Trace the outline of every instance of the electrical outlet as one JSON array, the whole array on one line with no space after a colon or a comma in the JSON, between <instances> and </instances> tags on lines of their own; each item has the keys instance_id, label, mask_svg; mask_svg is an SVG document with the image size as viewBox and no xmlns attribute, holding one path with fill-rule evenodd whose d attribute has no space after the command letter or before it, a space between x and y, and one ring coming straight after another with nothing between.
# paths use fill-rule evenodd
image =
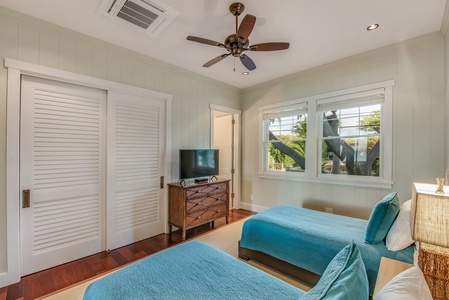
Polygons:
<instances>
[{"instance_id":1,"label":"electrical outlet","mask_svg":"<svg viewBox=\"0 0 449 300\"><path fill-rule=\"evenodd\" d=\"M254 200L254 197L251 193L250 198L251 201Z\"/></svg>"},{"instance_id":2,"label":"electrical outlet","mask_svg":"<svg viewBox=\"0 0 449 300\"><path fill-rule=\"evenodd\" d=\"M333 208L326 207L325 210L326 213L333 213Z\"/></svg>"}]
</instances>

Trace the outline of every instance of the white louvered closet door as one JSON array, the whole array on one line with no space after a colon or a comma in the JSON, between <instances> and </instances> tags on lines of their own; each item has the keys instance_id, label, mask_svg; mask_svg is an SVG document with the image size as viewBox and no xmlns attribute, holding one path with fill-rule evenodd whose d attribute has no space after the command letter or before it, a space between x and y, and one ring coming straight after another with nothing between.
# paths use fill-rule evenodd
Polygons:
<instances>
[{"instance_id":1,"label":"white louvered closet door","mask_svg":"<svg viewBox=\"0 0 449 300\"><path fill-rule=\"evenodd\" d=\"M30 200L30 207L22 208L25 200L22 192L21 201L21 238L22 276L104 250L105 244L104 224L105 174L105 128L106 96L104 91L24 76L22 83L21 112L20 179L21 190L29 190Z\"/></svg>"},{"instance_id":2,"label":"white louvered closet door","mask_svg":"<svg viewBox=\"0 0 449 300\"><path fill-rule=\"evenodd\" d=\"M144 239L164 232L166 218L164 198L164 189L161 189L161 177L165 172L164 168L165 138L165 103L157 100L114 92L108 92L108 133L107 138L108 142L107 209L107 248L112 249Z\"/></svg>"}]
</instances>

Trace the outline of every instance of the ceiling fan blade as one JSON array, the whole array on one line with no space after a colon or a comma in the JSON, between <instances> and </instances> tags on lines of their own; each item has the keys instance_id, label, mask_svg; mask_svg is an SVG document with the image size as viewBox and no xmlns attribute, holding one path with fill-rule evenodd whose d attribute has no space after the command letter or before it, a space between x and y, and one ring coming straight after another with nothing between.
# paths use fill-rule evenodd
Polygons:
<instances>
[{"instance_id":1,"label":"ceiling fan blade","mask_svg":"<svg viewBox=\"0 0 449 300\"><path fill-rule=\"evenodd\" d=\"M252 59L245 54L241 54L243 55L240 55L240 60L242 63L248 70L253 71L255 68L256 70L256 66Z\"/></svg>"},{"instance_id":2,"label":"ceiling fan blade","mask_svg":"<svg viewBox=\"0 0 449 300\"><path fill-rule=\"evenodd\" d=\"M249 48L249 50L254 51L271 51L284 50L289 48L289 43L287 42L270 42L268 43L264 43L252 45Z\"/></svg>"},{"instance_id":3,"label":"ceiling fan blade","mask_svg":"<svg viewBox=\"0 0 449 300\"><path fill-rule=\"evenodd\" d=\"M204 44L214 46L223 47L224 49L225 45L223 44L218 42L203 38L199 37L192 36L188 36L187 39L188 40Z\"/></svg>"},{"instance_id":4,"label":"ceiling fan blade","mask_svg":"<svg viewBox=\"0 0 449 300\"><path fill-rule=\"evenodd\" d=\"M217 63L225 58L230 55L230 53L226 53L226 54L221 55L209 61L202 66L204 67L209 67Z\"/></svg>"},{"instance_id":5,"label":"ceiling fan blade","mask_svg":"<svg viewBox=\"0 0 449 300\"><path fill-rule=\"evenodd\" d=\"M252 31L255 25L256 19L256 17L252 15L248 14L243 18L243 19L238 29L237 36L241 39L241 43L245 43Z\"/></svg>"}]
</instances>

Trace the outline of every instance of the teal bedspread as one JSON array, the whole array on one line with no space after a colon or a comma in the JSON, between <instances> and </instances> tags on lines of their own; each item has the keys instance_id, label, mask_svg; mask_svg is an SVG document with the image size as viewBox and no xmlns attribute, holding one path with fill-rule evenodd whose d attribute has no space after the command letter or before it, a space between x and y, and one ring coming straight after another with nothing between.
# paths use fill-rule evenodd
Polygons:
<instances>
[{"instance_id":1,"label":"teal bedspread","mask_svg":"<svg viewBox=\"0 0 449 300\"><path fill-rule=\"evenodd\" d=\"M305 292L249 265L219 250L200 242L192 241L168 249L136 262L89 285L84 295L84 300L115 299L143 299L174 300L193 299L197 300L214 299L252 299L256 300L289 299L296 299L305 294Z\"/></svg>"},{"instance_id":2,"label":"teal bedspread","mask_svg":"<svg viewBox=\"0 0 449 300\"><path fill-rule=\"evenodd\" d=\"M365 244L365 229L368 221L339 215L331 214L292 206L280 205L268 209L254 216L245 222L243 226L240 246L253 250L257 250L317 274L322 275L328 264L341 249L353 241L359 248L367 273L370 289L370 296L373 293L381 257L383 256L413 264L413 256L414 248L411 246L401 251L391 251L387 249L384 242L377 244Z\"/></svg>"}]
</instances>

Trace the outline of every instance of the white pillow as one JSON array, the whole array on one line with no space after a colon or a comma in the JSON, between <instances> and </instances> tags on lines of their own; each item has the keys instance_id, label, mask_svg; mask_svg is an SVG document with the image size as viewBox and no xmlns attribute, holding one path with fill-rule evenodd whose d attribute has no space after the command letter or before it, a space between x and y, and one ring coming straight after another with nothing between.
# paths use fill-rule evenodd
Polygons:
<instances>
[{"instance_id":1,"label":"white pillow","mask_svg":"<svg viewBox=\"0 0 449 300\"><path fill-rule=\"evenodd\" d=\"M377 295L373 300L431 300L433 299L430 291L422 272L417 265L410 268L402 272L395 277L381 289Z\"/></svg>"},{"instance_id":2,"label":"white pillow","mask_svg":"<svg viewBox=\"0 0 449 300\"><path fill-rule=\"evenodd\" d=\"M401 208L398 215L396 219L392 225L386 237L386 246L388 250L394 251L398 251L406 248L415 242L412 237L410 221L411 211L411 199L402 204Z\"/></svg>"}]
</instances>

